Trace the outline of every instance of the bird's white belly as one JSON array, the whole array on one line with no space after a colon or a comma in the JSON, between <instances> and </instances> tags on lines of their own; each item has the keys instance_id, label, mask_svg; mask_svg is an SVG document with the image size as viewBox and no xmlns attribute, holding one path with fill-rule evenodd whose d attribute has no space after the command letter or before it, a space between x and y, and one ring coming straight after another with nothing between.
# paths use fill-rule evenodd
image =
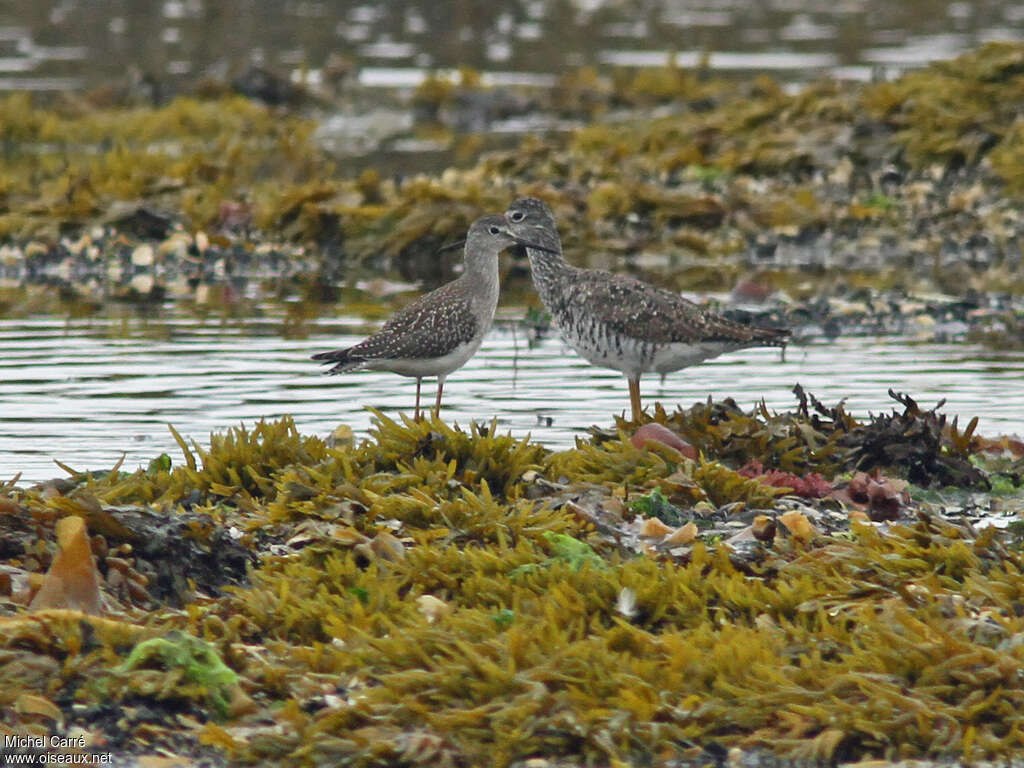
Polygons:
<instances>
[{"instance_id":1,"label":"bird's white belly","mask_svg":"<svg viewBox=\"0 0 1024 768\"><path fill-rule=\"evenodd\" d=\"M471 342L459 345L446 355L440 357L401 359L379 359L368 361L363 367L367 369L389 371L400 375L419 378L424 377L446 376L464 365L477 351L482 341L482 336Z\"/></svg>"},{"instance_id":2,"label":"bird's white belly","mask_svg":"<svg viewBox=\"0 0 1024 768\"><path fill-rule=\"evenodd\" d=\"M736 345L713 341L685 343L680 342L668 344L658 348L650 367L645 369L663 374L700 363L706 360L711 359L735 348Z\"/></svg>"},{"instance_id":3,"label":"bird's white belly","mask_svg":"<svg viewBox=\"0 0 1024 768\"><path fill-rule=\"evenodd\" d=\"M646 369L644 349L642 344L633 339L625 338L619 342L606 344L595 338L566 335L566 339L576 352L593 365L610 368L632 375Z\"/></svg>"},{"instance_id":4,"label":"bird's white belly","mask_svg":"<svg viewBox=\"0 0 1024 768\"><path fill-rule=\"evenodd\" d=\"M566 339L579 355L592 364L617 370L631 377L637 377L644 372L667 373L705 361L732 349L735 345L710 341L680 342L660 344L645 341L631 337L615 335L599 332L594 334L564 334Z\"/></svg>"}]
</instances>

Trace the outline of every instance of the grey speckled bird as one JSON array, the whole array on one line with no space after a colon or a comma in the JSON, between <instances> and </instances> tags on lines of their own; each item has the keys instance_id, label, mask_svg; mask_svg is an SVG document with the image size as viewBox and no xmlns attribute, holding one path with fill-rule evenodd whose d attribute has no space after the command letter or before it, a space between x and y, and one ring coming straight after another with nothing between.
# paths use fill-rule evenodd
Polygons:
<instances>
[{"instance_id":1,"label":"grey speckled bird","mask_svg":"<svg viewBox=\"0 0 1024 768\"><path fill-rule=\"evenodd\" d=\"M533 280L541 300L568 344L590 363L620 371L628 378L633 421L642 415L639 384L642 373L652 371L662 374L690 366L729 351L755 346L785 346L788 330L755 328L708 311L677 294L624 275L575 267L565 262L556 224L550 208L541 200L529 197L517 199L504 214L514 236L537 247L527 247Z\"/></svg>"},{"instance_id":2,"label":"grey speckled bird","mask_svg":"<svg viewBox=\"0 0 1024 768\"><path fill-rule=\"evenodd\" d=\"M464 254L465 269L460 277L421 297L395 314L380 330L355 346L314 355L312 359L336 364L326 372L336 374L362 369L389 371L416 378L415 419L420 420L420 391L422 378L437 376L438 383L434 415L439 413L444 382L448 375L466 363L478 349L491 326L499 295L498 257L501 251L517 242L501 214L478 218L468 230Z\"/></svg>"}]
</instances>

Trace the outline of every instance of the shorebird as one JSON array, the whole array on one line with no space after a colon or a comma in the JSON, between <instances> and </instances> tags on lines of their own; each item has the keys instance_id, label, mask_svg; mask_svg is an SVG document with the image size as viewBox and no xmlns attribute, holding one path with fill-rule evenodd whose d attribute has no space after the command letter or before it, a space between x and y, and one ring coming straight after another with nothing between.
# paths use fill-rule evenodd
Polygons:
<instances>
[{"instance_id":1,"label":"shorebird","mask_svg":"<svg viewBox=\"0 0 1024 768\"><path fill-rule=\"evenodd\" d=\"M379 331L353 347L316 354L312 359L335 364L327 373L336 374L362 369L389 371L416 379L415 419L420 421L420 394L422 378L436 376L438 380L434 417L439 413L444 382L448 375L465 364L479 348L492 323L499 295L498 255L502 250L521 241L511 233L503 215L489 215L478 219L469 227L464 250L464 271L460 277L421 297L395 314Z\"/></svg>"},{"instance_id":2,"label":"shorebird","mask_svg":"<svg viewBox=\"0 0 1024 768\"><path fill-rule=\"evenodd\" d=\"M753 346L785 346L788 330L757 328L740 323L706 310L677 294L630 277L601 270L581 269L568 264L563 257L559 234L550 208L538 198L527 197L516 200L504 214L512 232L527 248L534 284L544 305L569 345L590 363L622 372L628 380L633 421L638 421L642 413L639 383L643 372L669 373L731 351Z\"/></svg>"}]
</instances>

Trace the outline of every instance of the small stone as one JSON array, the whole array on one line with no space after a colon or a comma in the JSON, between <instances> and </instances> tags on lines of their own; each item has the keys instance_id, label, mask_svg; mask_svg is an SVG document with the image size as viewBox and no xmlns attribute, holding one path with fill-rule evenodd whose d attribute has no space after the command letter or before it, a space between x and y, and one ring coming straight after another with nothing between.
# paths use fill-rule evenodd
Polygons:
<instances>
[{"instance_id":1,"label":"small stone","mask_svg":"<svg viewBox=\"0 0 1024 768\"><path fill-rule=\"evenodd\" d=\"M339 424L332 432L327 441L329 447L336 448L346 447L351 448L354 444L354 432L350 426L346 424Z\"/></svg>"},{"instance_id":2,"label":"small stone","mask_svg":"<svg viewBox=\"0 0 1024 768\"><path fill-rule=\"evenodd\" d=\"M772 543L776 534L776 525L775 520L766 515L758 515L754 520L751 527L751 532L755 539L764 543Z\"/></svg>"},{"instance_id":3,"label":"small stone","mask_svg":"<svg viewBox=\"0 0 1024 768\"><path fill-rule=\"evenodd\" d=\"M684 525L678 528L665 539L664 543L676 546L681 545L689 544L696 540L698 529L695 523L691 521Z\"/></svg>"},{"instance_id":4,"label":"small stone","mask_svg":"<svg viewBox=\"0 0 1024 768\"><path fill-rule=\"evenodd\" d=\"M137 266L151 266L154 261L154 250L151 244L141 244L134 249L131 256L132 263Z\"/></svg>"},{"instance_id":5,"label":"small stone","mask_svg":"<svg viewBox=\"0 0 1024 768\"><path fill-rule=\"evenodd\" d=\"M779 516L778 521L783 524L790 533L794 539L800 540L806 542L813 538L816 533L815 529L806 516L802 512L795 510L791 510Z\"/></svg>"},{"instance_id":6,"label":"small stone","mask_svg":"<svg viewBox=\"0 0 1024 768\"><path fill-rule=\"evenodd\" d=\"M620 614L628 618L634 617L637 612L636 601L636 594L634 590L624 586L620 591L617 600L616 607L616 611Z\"/></svg>"},{"instance_id":7,"label":"small stone","mask_svg":"<svg viewBox=\"0 0 1024 768\"><path fill-rule=\"evenodd\" d=\"M28 693L20 693L14 703L14 710L17 714L35 716L43 719L56 721L63 724L63 714L59 707L45 697Z\"/></svg>"},{"instance_id":8,"label":"small stone","mask_svg":"<svg viewBox=\"0 0 1024 768\"><path fill-rule=\"evenodd\" d=\"M378 557L384 560L395 562L402 560L405 556L405 545L396 537L385 531L381 531L369 542L369 549Z\"/></svg>"},{"instance_id":9,"label":"small stone","mask_svg":"<svg viewBox=\"0 0 1024 768\"><path fill-rule=\"evenodd\" d=\"M439 619L448 614L451 610L450 605L444 601L431 595L421 595L416 601L421 612L426 618L429 623L434 623Z\"/></svg>"},{"instance_id":10,"label":"small stone","mask_svg":"<svg viewBox=\"0 0 1024 768\"><path fill-rule=\"evenodd\" d=\"M154 279L152 275L148 274L140 274L134 276L131 281L131 288L141 294L149 294L152 290L154 286Z\"/></svg>"},{"instance_id":11,"label":"small stone","mask_svg":"<svg viewBox=\"0 0 1024 768\"><path fill-rule=\"evenodd\" d=\"M45 254L49 251L48 247L44 244L37 241L32 241L25 248L25 256L28 258Z\"/></svg>"},{"instance_id":12,"label":"small stone","mask_svg":"<svg viewBox=\"0 0 1024 768\"><path fill-rule=\"evenodd\" d=\"M662 538L676 531L657 518L646 518L641 525L640 532L640 537L651 538Z\"/></svg>"}]
</instances>

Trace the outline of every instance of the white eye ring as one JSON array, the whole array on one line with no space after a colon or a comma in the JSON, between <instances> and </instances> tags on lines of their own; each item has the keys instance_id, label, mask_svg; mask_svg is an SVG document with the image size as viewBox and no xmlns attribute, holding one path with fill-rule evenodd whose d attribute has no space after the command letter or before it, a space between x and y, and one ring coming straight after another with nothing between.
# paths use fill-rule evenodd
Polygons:
<instances>
[{"instance_id":1,"label":"white eye ring","mask_svg":"<svg viewBox=\"0 0 1024 768\"><path fill-rule=\"evenodd\" d=\"M491 226L489 229L489 233L493 235L496 235L500 233L500 229L496 226Z\"/></svg>"},{"instance_id":2,"label":"white eye ring","mask_svg":"<svg viewBox=\"0 0 1024 768\"><path fill-rule=\"evenodd\" d=\"M517 212L512 213L510 217L513 221L517 222L522 221L525 216L524 212L519 211L515 211Z\"/></svg>"}]
</instances>

